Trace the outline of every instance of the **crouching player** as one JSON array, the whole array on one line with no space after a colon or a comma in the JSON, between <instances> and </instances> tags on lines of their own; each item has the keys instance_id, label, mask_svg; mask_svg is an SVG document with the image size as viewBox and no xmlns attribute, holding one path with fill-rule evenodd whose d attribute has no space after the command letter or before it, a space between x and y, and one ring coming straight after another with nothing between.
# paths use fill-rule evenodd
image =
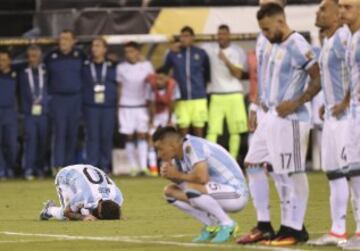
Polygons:
<instances>
[{"instance_id":1,"label":"crouching player","mask_svg":"<svg viewBox=\"0 0 360 251\"><path fill-rule=\"evenodd\" d=\"M59 171L55 179L55 184L61 206L57 207L54 202L50 200L45 203L43 209L40 214L40 220L47 220L53 218L59 220L63 220L67 219L72 220L111 220L120 219L121 211L121 206L123 202L123 197L121 192L114 182L101 170L91 165L73 165L64 168Z\"/></svg>"},{"instance_id":2,"label":"crouching player","mask_svg":"<svg viewBox=\"0 0 360 251\"><path fill-rule=\"evenodd\" d=\"M161 175L166 178L172 181L173 183L165 187L164 194L168 202L182 211L200 221L204 226L199 236L192 241L196 242L209 241L213 243L221 243L230 239L237 231L237 224L230 218L226 212L237 212L243 209L247 203L248 199L248 188L242 172L238 164L225 149L218 145L198 137L187 135L183 138L180 133L173 128L168 126L157 130L153 136L153 141L159 157L163 162L161 169Z\"/></svg>"}]
</instances>

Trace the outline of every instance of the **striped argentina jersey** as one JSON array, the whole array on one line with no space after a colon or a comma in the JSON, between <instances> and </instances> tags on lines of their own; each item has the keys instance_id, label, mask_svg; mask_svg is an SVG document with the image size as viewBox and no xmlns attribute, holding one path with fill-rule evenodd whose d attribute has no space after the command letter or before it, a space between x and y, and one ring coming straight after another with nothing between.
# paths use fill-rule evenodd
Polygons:
<instances>
[{"instance_id":1,"label":"striped argentina jersey","mask_svg":"<svg viewBox=\"0 0 360 251\"><path fill-rule=\"evenodd\" d=\"M121 206L123 202L123 197L121 192L114 182L101 170L91 165L73 165L64 168L57 174L55 181L56 186L60 187L60 188L65 186L72 191L73 196L70 200L69 205L72 211L76 212L79 208L92 209L97 207L99 200L112 200Z\"/></svg>"},{"instance_id":2,"label":"striped argentina jersey","mask_svg":"<svg viewBox=\"0 0 360 251\"><path fill-rule=\"evenodd\" d=\"M349 76L348 69L346 65L346 50L350 42L351 33L347 26L343 26L338 29L333 35L332 37L324 39L324 43L321 52L319 62L320 69L321 75L321 82L322 88L324 95L326 116L329 116L331 110L333 106L343 101L349 87ZM345 116L341 117L345 119Z\"/></svg>"},{"instance_id":3,"label":"striped argentina jersey","mask_svg":"<svg viewBox=\"0 0 360 251\"><path fill-rule=\"evenodd\" d=\"M303 36L296 32L292 32L286 40L279 44L275 44L273 45L266 72L266 85L265 92L267 105L271 111L275 111L276 106L285 101L292 100L299 97L304 93L304 89L307 82L308 75L307 70L317 62L315 58L314 54L310 45ZM310 121L310 115L308 109L304 105L285 118L293 120Z\"/></svg>"},{"instance_id":4,"label":"striped argentina jersey","mask_svg":"<svg viewBox=\"0 0 360 251\"><path fill-rule=\"evenodd\" d=\"M194 164L205 160L208 167L209 177L209 181L234 187L239 194L249 193L248 192L247 184L241 169L237 163L225 149L218 145L198 137L187 135L184 140L183 147L183 159L180 161L181 165L177 167L182 169L180 171L187 173L193 170Z\"/></svg>"},{"instance_id":5,"label":"striped argentina jersey","mask_svg":"<svg viewBox=\"0 0 360 251\"><path fill-rule=\"evenodd\" d=\"M260 102L265 103L266 103L264 92L265 90L265 85L266 81L265 81L267 65L271 51L272 45L265 36L261 33L260 33L257 39L256 44L256 52L257 68L257 72L258 94L258 98Z\"/></svg>"},{"instance_id":6,"label":"striped argentina jersey","mask_svg":"<svg viewBox=\"0 0 360 251\"><path fill-rule=\"evenodd\" d=\"M360 29L352 35L351 42L348 47L347 52L347 63L349 68L350 78L350 89L351 95L350 108L350 112L353 118L360 116L360 101L359 103L360 95Z\"/></svg>"}]
</instances>

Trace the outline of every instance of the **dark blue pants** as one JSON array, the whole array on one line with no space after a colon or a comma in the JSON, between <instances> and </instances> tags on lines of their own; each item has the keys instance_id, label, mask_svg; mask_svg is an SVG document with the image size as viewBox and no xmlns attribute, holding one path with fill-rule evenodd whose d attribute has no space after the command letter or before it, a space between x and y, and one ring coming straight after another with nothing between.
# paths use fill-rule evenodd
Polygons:
<instances>
[{"instance_id":1,"label":"dark blue pants","mask_svg":"<svg viewBox=\"0 0 360 251\"><path fill-rule=\"evenodd\" d=\"M0 177L13 177L16 164L18 145L17 139L18 135L18 130L17 115L16 111L12 108L0 108Z\"/></svg>"},{"instance_id":2,"label":"dark blue pants","mask_svg":"<svg viewBox=\"0 0 360 251\"><path fill-rule=\"evenodd\" d=\"M86 135L86 155L87 163L95 166L100 168L106 172L110 172L111 164L112 153L113 143L113 133L115 124L116 108L106 108L86 106L84 108L85 121Z\"/></svg>"},{"instance_id":3,"label":"dark blue pants","mask_svg":"<svg viewBox=\"0 0 360 251\"><path fill-rule=\"evenodd\" d=\"M47 115L37 116L25 115L24 124L25 135L24 140L24 155L23 162L24 172L25 176L34 175L43 176L45 167L46 159L47 144L48 142L47 138L48 134L48 119Z\"/></svg>"},{"instance_id":4,"label":"dark blue pants","mask_svg":"<svg viewBox=\"0 0 360 251\"><path fill-rule=\"evenodd\" d=\"M51 100L50 107L50 115L52 119L52 154L53 152L52 161L52 165L55 167L63 167L68 165L75 164L75 159L76 147L78 136L78 132L81 116L81 111L82 99L80 94L76 94L72 95L53 95Z\"/></svg>"}]
</instances>

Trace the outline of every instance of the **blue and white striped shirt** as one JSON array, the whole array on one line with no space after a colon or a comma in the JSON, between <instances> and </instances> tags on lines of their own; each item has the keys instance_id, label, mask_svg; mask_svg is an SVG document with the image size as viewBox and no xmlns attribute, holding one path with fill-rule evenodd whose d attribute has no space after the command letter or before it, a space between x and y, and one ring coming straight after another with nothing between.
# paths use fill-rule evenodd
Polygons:
<instances>
[{"instance_id":1,"label":"blue and white striped shirt","mask_svg":"<svg viewBox=\"0 0 360 251\"><path fill-rule=\"evenodd\" d=\"M114 182L101 170L91 165L73 165L61 169L57 175L55 181L56 186L60 187L65 186L72 191L73 196L70 198L69 205L72 211L77 212L80 208L91 209L95 209L98 205L99 200L112 200L121 206L123 202L123 196L121 192Z\"/></svg>"},{"instance_id":2,"label":"blue and white striped shirt","mask_svg":"<svg viewBox=\"0 0 360 251\"><path fill-rule=\"evenodd\" d=\"M360 100L359 102L360 96L360 29L352 35L351 42L348 47L346 61L349 68L350 78L350 90L351 94L350 107L350 112L353 118L360 116Z\"/></svg>"},{"instance_id":3,"label":"blue and white striped shirt","mask_svg":"<svg viewBox=\"0 0 360 251\"><path fill-rule=\"evenodd\" d=\"M346 50L350 41L351 33L347 26L343 26L338 29L333 35L332 37L324 39L324 44L320 56L319 63L321 75L321 82L323 91L326 110L326 116L329 116L331 110L333 106L341 102L344 98L348 90L349 86L349 73L346 64ZM345 118L344 113L342 118Z\"/></svg>"},{"instance_id":4,"label":"blue and white striped shirt","mask_svg":"<svg viewBox=\"0 0 360 251\"><path fill-rule=\"evenodd\" d=\"M219 145L198 137L187 135L185 138L183 145L183 158L181 161L181 171L187 173L193 170L195 164L205 160L208 167L210 181L234 187L239 194L248 193L248 190L245 178L240 167L237 163L225 149Z\"/></svg>"},{"instance_id":5,"label":"blue and white striped shirt","mask_svg":"<svg viewBox=\"0 0 360 251\"><path fill-rule=\"evenodd\" d=\"M275 44L273 45L266 72L266 87L265 92L267 105L270 110L275 110L276 106L284 101L296 99L304 93L304 89L307 82L308 73L307 72L317 61L310 45L303 36L298 33L294 32L284 41L280 44ZM308 109L303 105L293 113L287 116L287 119L306 121L310 121L310 115Z\"/></svg>"}]
</instances>

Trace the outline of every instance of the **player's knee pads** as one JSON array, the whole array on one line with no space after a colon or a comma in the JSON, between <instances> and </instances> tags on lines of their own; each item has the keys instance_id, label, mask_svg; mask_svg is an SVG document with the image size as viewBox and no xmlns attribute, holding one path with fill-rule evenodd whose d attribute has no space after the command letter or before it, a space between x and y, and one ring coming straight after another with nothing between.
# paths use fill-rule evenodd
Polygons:
<instances>
[{"instance_id":1,"label":"player's knee pads","mask_svg":"<svg viewBox=\"0 0 360 251\"><path fill-rule=\"evenodd\" d=\"M343 170L345 169L338 169L336 170L328 171L327 170L326 175L329 181L335 180L347 177L347 173Z\"/></svg>"},{"instance_id":2,"label":"player's knee pads","mask_svg":"<svg viewBox=\"0 0 360 251\"><path fill-rule=\"evenodd\" d=\"M193 199L198 197L201 196L201 192L197 191L199 190L191 189L187 189L186 188L185 193L188 199Z\"/></svg>"}]
</instances>

